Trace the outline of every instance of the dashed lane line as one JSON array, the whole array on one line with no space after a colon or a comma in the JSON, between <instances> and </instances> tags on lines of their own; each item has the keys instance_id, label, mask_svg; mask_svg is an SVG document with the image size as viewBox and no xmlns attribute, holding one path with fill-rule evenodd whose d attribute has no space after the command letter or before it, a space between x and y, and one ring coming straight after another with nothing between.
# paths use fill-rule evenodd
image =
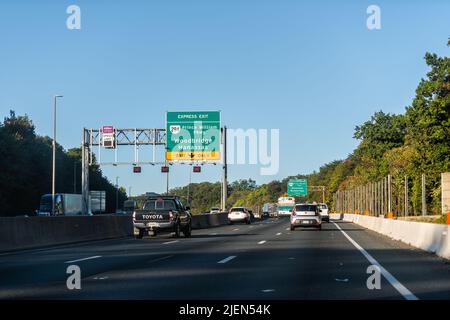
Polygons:
<instances>
[{"instance_id":1,"label":"dashed lane line","mask_svg":"<svg viewBox=\"0 0 450 320\"><path fill-rule=\"evenodd\" d=\"M224 264L236 258L236 256L230 256L217 262L219 264Z\"/></svg>"},{"instance_id":2,"label":"dashed lane line","mask_svg":"<svg viewBox=\"0 0 450 320\"><path fill-rule=\"evenodd\" d=\"M165 242L162 244L170 244L180 242L178 240L175 240L171 241Z\"/></svg>"},{"instance_id":3,"label":"dashed lane line","mask_svg":"<svg viewBox=\"0 0 450 320\"><path fill-rule=\"evenodd\" d=\"M70 264L68 263L72 263L79 262L89 260L100 258L103 256L98 255L97 256L93 256L79 259L67 261L64 263Z\"/></svg>"}]
</instances>

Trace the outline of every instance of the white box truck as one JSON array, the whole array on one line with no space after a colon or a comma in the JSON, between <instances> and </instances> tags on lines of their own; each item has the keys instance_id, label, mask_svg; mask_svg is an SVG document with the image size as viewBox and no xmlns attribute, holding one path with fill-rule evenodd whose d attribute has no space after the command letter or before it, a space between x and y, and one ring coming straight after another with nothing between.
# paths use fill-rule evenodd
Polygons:
<instances>
[{"instance_id":1,"label":"white box truck","mask_svg":"<svg viewBox=\"0 0 450 320\"><path fill-rule=\"evenodd\" d=\"M57 216L64 215L82 215L82 194L55 193L54 203L55 209L53 215ZM88 214L91 215L94 213L101 213L105 211L105 191L91 191L89 197ZM37 211L38 216L52 216L52 194L46 194L41 197L39 208Z\"/></svg>"}]
</instances>

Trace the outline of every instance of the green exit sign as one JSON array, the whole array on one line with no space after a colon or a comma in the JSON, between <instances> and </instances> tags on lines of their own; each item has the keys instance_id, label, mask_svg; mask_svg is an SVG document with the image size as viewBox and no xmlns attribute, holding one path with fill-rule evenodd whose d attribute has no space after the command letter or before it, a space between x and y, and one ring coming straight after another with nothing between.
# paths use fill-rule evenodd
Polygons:
<instances>
[{"instance_id":1,"label":"green exit sign","mask_svg":"<svg viewBox=\"0 0 450 320\"><path fill-rule=\"evenodd\" d=\"M307 180L305 179L290 179L288 182L287 191L289 196L307 196Z\"/></svg>"}]
</instances>

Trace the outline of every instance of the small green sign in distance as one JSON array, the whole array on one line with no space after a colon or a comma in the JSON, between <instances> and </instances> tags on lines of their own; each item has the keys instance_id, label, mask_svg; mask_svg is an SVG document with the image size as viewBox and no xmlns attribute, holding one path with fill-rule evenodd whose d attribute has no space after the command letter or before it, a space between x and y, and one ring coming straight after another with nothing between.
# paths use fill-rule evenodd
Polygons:
<instances>
[{"instance_id":1,"label":"small green sign in distance","mask_svg":"<svg viewBox=\"0 0 450 320\"><path fill-rule=\"evenodd\" d=\"M287 191L289 196L307 196L307 180L305 179L290 179L288 182Z\"/></svg>"}]
</instances>

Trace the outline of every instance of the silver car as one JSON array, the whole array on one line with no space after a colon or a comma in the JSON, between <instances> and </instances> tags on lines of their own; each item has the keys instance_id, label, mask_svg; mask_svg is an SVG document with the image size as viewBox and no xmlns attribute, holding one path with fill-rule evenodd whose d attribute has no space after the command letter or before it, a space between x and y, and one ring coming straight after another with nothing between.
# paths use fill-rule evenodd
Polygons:
<instances>
[{"instance_id":1,"label":"silver car","mask_svg":"<svg viewBox=\"0 0 450 320\"><path fill-rule=\"evenodd\" d=\"M250 224L251 222L251 215L249 211L244 207L232 207L228 214L228 224L232 224L236 222L245 222L246 224Z\"/></svg>"},{"instance_id":2,"label":"silver car","mask_svg":"<svg viewBox=\"0 0 450 320\"><path fill-rule=\"evenodd\" d=\"M290 219L290 230L293 231L298 227L312 227L321 230L322 226L322 219L320 213L320 209L317 204L296 204L293 209Z\"/></svg>"},{"instance_id":3,"label":"silver car","mask_svg":"<svg viewBox=\"0 0 450 320\"><path fill-rule=\"evenodd\" d=\"M329 222L330 222L329 215L329 211L328 206L324 203L319 203L318 206L320 210L320 214L322 218L322 221Z\"/></svg>"}]
</instances>

